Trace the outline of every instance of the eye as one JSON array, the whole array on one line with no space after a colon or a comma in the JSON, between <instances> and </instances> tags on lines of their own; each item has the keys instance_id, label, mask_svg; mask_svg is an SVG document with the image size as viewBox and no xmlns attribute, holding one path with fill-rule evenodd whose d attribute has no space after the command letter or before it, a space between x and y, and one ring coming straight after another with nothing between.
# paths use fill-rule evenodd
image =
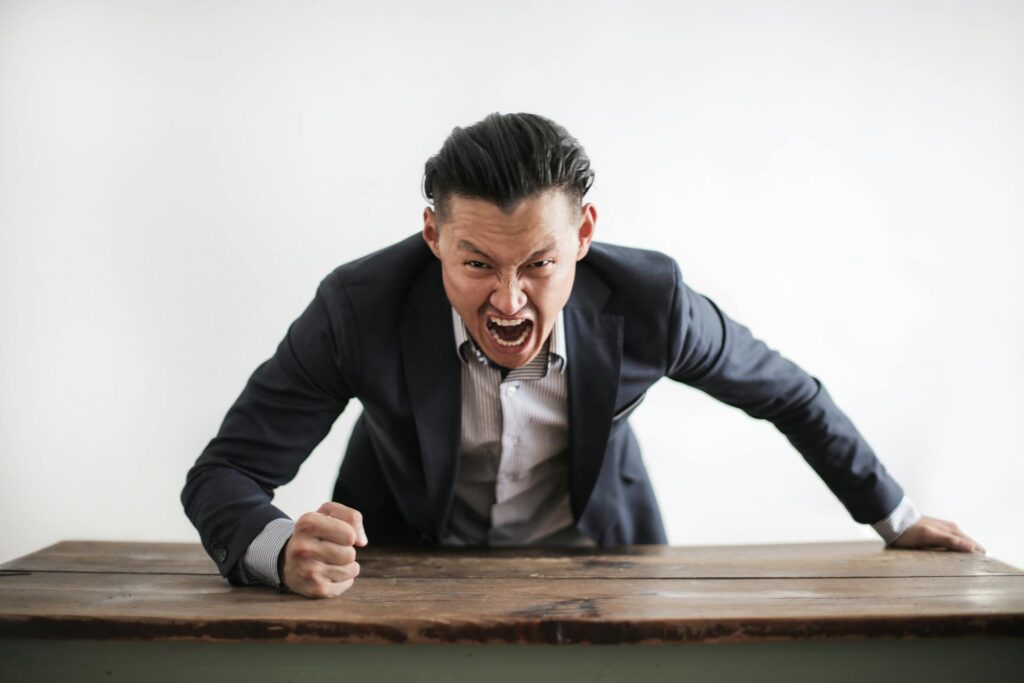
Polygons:
<instances>
[{"instance_id":1,"label":"eye","mask_svg":"<svg viewBox=\"0 0 1024 683\"><path fill-rule=\"evenodd\" d=\"M530 268L543 268L552 264L554 260L550 259L543 259L545 260L538 261L533 263L528 266Z\"/></svg>"},{"instance_id":2,"label":"eye","mask_svg":"<svg viewBox=\"0 0 1024 683\"><path fill-rule=\"evenodd\" d=\"M464 265L466 265L473 269L484 269L489 268L489 265L479 261L474 260L466 261Z\"/></svg>"}]
</instances>

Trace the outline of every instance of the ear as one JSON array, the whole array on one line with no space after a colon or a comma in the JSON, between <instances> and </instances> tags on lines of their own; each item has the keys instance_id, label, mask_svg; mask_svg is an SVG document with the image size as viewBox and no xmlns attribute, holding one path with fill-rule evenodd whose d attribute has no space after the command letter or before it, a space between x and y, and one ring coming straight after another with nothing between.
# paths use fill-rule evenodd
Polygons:
<instances>
[{"instance_id":1,"label":"ear","mask_svg":"<svg viewBox=\"0 0 1024 683\"><path fill-rule=\"evenodd\" d=\"M437 258L441 258L439 241L440 236L436 220L436 213L429 207L425 207L423 215L424 225L422 235L425 242Z\"/></svg>"},{"instance_id":2,"label":"ear","mask_svg":"<svg viewBox=\"0 0 1024 683\"><path fill-rule=\"evenodd\" d=\"M582 206L580 222L577 232L578 236L578 247L576 259L578 261L584 258L588 252L590 244L593 238L597 217L597 211L593 204L589 203Z\"/></svg>"}]
</instances>

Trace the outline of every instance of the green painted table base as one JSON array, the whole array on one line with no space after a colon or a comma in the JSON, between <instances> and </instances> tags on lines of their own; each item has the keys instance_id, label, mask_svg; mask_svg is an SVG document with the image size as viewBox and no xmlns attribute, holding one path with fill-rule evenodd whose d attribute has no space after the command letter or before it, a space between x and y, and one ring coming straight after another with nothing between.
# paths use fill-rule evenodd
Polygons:
<instances>
[{"instance_id":1,"label":"green painted table base","mask_svg":"<svg viewBox=\"0 0 1024 683\"><path fill-rule=\"evenodd\" d=\"M1020 681L1024 676L1024 645L1019 638L939 638L931 639L880 639L665 645L381 645L314 643L240 643L0 640L0 681L150 681L247 681L375 681L388 680L412 682L469 681L530 683L580 681L680 681L687 677L702 681L932 681Z\"/></svg>"}]
</instances>

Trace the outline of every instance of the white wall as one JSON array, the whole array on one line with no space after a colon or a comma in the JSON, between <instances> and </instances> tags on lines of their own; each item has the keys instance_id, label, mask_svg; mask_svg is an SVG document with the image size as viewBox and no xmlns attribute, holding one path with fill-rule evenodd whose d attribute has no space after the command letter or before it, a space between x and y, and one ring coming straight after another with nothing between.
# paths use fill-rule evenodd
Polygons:
<instances>
[{"instance_id":1,"label":"white wall","mask_svg":"<svg viewBox=\"0 0 1024 683\"><path fill-rule=\"evenodd\" d=\"M598 175L592 191L602 240L663 250L679 259L688 282L771 345L820 378L924 513L957 522L997 558L1024 567L1022 435L1024 203L1024 4L972 2L645 2L501 3L149 2L3 2L0 6L0 495L0 562L66 538L198 541L178 502L185 475L251 373L269 354L331 268L420 229L422 164L455 125L469 125L494 110L540 112L563 124L587 146ZM659 383L633 421L654 479L672 544L764 543L878 538L856 523L777 430L686 386ZM329 498L357 407L350 409L275 502L294 517Z\"/></svg>"}]
</instances>

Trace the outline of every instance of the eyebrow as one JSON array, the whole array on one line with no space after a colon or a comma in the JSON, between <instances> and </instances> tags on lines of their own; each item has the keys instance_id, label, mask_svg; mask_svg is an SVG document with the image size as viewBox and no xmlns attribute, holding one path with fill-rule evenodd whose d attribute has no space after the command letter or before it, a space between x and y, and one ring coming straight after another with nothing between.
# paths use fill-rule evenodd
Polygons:
<instances>
[{"instance_id":1,"label":"eyebrow","mask_svg":"<svg viewBox=\"0 0 1024 683\"><path fill-rule=\"evenodd\" d=\"M482 256L493 262L494 259L467 240L459 240L458 244L459 248ZM526 261L529 261L547 252L554 250L556 246L554 242L550 242L534 252L527 257Z\"/></svg>"}]
</instances>

